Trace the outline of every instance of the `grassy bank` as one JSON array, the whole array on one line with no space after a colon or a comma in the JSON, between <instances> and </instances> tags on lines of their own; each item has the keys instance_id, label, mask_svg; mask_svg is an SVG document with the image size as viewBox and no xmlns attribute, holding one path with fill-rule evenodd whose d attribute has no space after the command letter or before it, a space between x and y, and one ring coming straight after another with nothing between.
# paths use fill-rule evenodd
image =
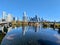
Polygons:
<instances>
[{"instance_id":1,"label":"grassy bank","mask_svg":"<svg viewBox=\"0 0 60 45\"><path fill-rule=\"evenodd\" d=\"M5 35L4 34L0 34L0 45L1 43L1 42Z\"/></svg>"}]
</instances>

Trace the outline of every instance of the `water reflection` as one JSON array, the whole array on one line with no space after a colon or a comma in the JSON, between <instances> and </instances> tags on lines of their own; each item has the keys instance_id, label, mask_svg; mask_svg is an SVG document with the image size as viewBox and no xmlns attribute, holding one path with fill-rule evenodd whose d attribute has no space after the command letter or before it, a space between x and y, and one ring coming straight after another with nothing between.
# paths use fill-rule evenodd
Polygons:
<instances>
[{"instance_id":1,"label":"water reflection","mask_svg":"<svg viewBox=\"0 0 60 45\"><path fill-rule=\"evenodd\" d=\"M60 44L60 35L56 34L54 34L54 37L58 38L57 39L56 43Z\"/></svg>"},{"instance_id":2,"label":"water reflection","mask_svg":"<svg viewBox=\"0 0 60 45\"><path fill-rule=\"evenodd\" d=\"M40 26L34 26L35 33L36 32L38 32L40 28Z\"/></svg>"},{"instance_id":3,"label":"water reflection","mask_svg":"<svg viewBox=\"0 0 60 45\"><path fill-rule=\"evenodd\" d=\"M60 30L58 30L58 34L60 34Z\"/></svg>"},{"instance_id":4,"label":"water reflection","mask_svg":"<svg viewBox=\"0 0 60 45\"><path fill-rule=\"evenodd\" d=\"M60 35L57 33L58 32L52 29L48 29L50 28L46 29L46 28L40 29L40 26L24 26L23 24L23 26L19 28L19 31L17 27L16 29L9 31L11 32L8 32L2 41L1 45L7 45L5 44L10 45L60 45ZM60 32L60 30L57 31ZM23 36L22 37L22 35L23 35Z\"/></svg>"},{"instance_id":5,"label":"water reflection","mask_svg":"<svg viewBox=\"0 0 60 45\"><path fill-rule=\"evenodd\" d=\"M22 26L22 32L23 36L24 36L27 30L27 27L26 26Z\"/></svg>"},{"instance_id":6,"label":"water reflection","mask_svg":"<svg viewBox=\"0 0 60 45\"><path fill-rule=\"evenodd\" d=\"M16 34L12 34L6 37L4 37L8 40L13 40L15 35Z\"/></svg>"}]
</instances>

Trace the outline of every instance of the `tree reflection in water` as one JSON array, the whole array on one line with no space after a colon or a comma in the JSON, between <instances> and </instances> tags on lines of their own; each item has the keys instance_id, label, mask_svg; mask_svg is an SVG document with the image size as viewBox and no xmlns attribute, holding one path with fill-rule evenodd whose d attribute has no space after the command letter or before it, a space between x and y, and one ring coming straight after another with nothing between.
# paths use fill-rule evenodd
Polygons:
<instances>
[{"instance_id":1,"label":"tree reflection in water","mask_svg":"<svg viewBox=\"0 0 60 45\"><path fill-rule=\"evenodd\" d=\"M14 36L14 40L13 41L17 43L13 44L13 42L11 41L12 44L14 45L16 45L16 44L23 44L23 45L55 45L55 44L58 45L57 43L54 42L57 41L56 35L55 35L55 37L53 35L56 34L55 30L51 30L48 28L48 29L44 29L44 28L43 29L40 29L40 26L24 26L23 24L22 28L19 28L20 30L17 30L17 27L16 30L13 31L12 33L17 34ZM2 41L2 45L4 43L4 40ZM5 39L6 40L6 43L5 44L7 43L8 40ZM60 30L57 31L60 33ZM58 36L57 37L59 37L59 35L57 34ZM52 41L52 39L54 40ZM21 35L21 34L23 34ZM10 37L12 37L10 36ZM18 41L20 41L18 42ZM40 30L40 31L39 31ZM15 32L14 31L15 31ZM9 36L9 35L8 35ZM23 35L23 36L22 36ZM17 41L17 42L16 42ZM10 42L9 43L10 43Z\"/></svg>"}]
</instances>

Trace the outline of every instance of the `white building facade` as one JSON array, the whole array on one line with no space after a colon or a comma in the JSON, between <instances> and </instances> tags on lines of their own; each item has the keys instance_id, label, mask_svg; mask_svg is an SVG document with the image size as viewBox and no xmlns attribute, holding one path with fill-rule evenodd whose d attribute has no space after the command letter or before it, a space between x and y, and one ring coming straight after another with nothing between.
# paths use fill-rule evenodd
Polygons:
<instances>
[{"instance_id":1,"label":"white building facade","mask_svg":"<svg viewBox=\"0 0 60 45\"><path fill-rule=\"evenodd\" d=\"M23 21L26 22L27 20L26 12L24 12L23 15Z\"/></svg>"},{"instance_id":2,"label":"white building facade","mask_svg":"<svg viewBox=\"0 0 60 45\"><path fill-rule=\"evenodd\" d=\"M8 14L6 18L7 23L8 22L10 22L14 19L13 18L11 14Z\"/></svg>"}]
</instances>

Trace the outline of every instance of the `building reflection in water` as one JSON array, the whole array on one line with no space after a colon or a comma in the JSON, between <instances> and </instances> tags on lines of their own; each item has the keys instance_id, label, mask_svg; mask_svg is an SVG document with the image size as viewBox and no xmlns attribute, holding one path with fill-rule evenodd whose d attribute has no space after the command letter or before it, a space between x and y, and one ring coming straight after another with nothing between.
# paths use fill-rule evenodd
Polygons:
<instances>
[{"instance_id":1,"label":"building reflection in water","mask_svg":"<svg viewBox=\"0 0 60 45\"><path fill-rule=\"evenodd\" d=\"M8 32L9 32L13 29L12 28L13 27L8 28Z\"/></svg>"},{"instance_id":2,"label":"building reflection in water","mask_svg":"<svg viewBox=\"0 0 60 45\"><path fill-rule=\"evenodd\" d=\"M36 31L37 33L40 28L40 26L34 26L35 33Z\"/></svg>"},{"instance_id":3,"label":"building reflection in water","mask_svg":"<svg viewBox=\"0 0 60 45\"><path fill-rule=\"evenodd\" d=\"M60 34L60 30L58 30L58 34Z\"/></svg>"},{"instance_id":4,"label":"building reflection in water","mask_svg":"<svg viewBox=\"0 0 60 45\"><path fill-rule=\"evenodd\" d=\"M26 26L22 26L22 31L23 37L27 31L27 27Z\"/></svg>"}]
</instances>

